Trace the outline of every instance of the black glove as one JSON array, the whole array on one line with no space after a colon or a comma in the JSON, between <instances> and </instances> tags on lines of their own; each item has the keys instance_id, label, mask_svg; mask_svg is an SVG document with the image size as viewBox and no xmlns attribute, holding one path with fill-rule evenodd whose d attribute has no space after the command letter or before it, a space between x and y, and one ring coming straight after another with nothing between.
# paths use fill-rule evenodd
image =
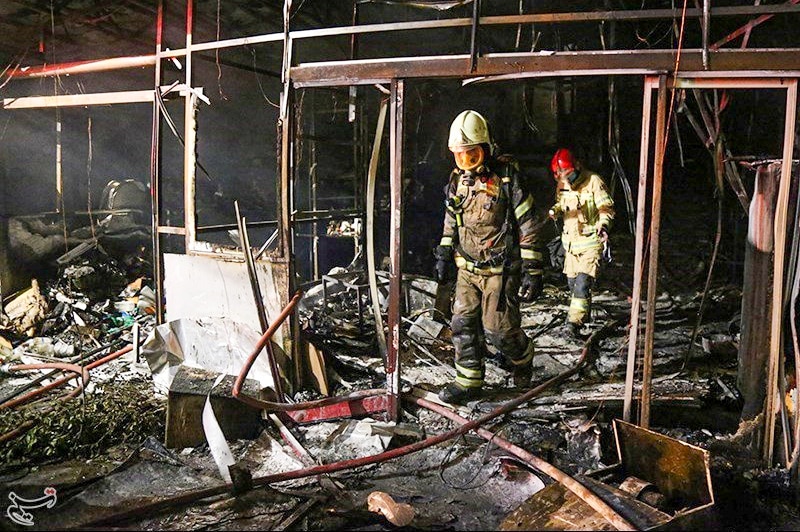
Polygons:
<instances>
[{"instance_id":1,"label":"black glove","mask_svg":"<svg viewBox=\"0 0 800 532\"><path fill-rule=\"evenodd\" d=\"M539 298L543 292L543 276L540 274L532 274L526 271L523 275L519 295L520 299L524 302L531 302Z\"/></svg>"},{"instance_id":2,"label":"black glove","mask_svg":"<svg viewBox=\"0 0 800 532\"><path fill-rule=\"evenodd\" d=\"M539 260L523 260L523 275L519 295L520 299L524 302L531 302L539 298L543 292L543 276L542 265Z\"/></svg>"},{"instance_id":3,"label":"black glove","mask_svg":"<svg viewBox=\"0 0 800 532\"><path fill-rule=\"evenodd\" d=\"M606 227L607 226L600 226L600 227L597 231L598 236L601 241L602 242L606 242L608 239L608 231Z\"/></svg>"},{"instance_id":4,"label":"black glove","mask_svg":"<svg viewBox=\"0 0 800 532\"><path fill-rule=\"evenodd\" d=\"M454 263L452 246L443 246L439 245L434 252L434 256L436 259L434 275L438 283L447 283L453 276Z\"/></svg>"}]
</instances>

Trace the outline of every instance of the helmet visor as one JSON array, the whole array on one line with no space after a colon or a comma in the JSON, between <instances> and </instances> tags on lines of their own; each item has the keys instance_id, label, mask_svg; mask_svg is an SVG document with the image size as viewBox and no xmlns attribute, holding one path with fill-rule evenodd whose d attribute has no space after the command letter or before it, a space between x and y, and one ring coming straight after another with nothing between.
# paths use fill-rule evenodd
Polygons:
<instances>
[{"instance_id":1,"label":"helmet visor","mask_svg":"<svg viewBox=\"0 0 800 532\"><path fill-rule=\"evenodd\" d=\"M456 165L463 170L471 170L476 168L482 164L484 160L484 149L479 145L474 146L456 147L450 148L454 155Z\"/></svg>"}]
</instances>

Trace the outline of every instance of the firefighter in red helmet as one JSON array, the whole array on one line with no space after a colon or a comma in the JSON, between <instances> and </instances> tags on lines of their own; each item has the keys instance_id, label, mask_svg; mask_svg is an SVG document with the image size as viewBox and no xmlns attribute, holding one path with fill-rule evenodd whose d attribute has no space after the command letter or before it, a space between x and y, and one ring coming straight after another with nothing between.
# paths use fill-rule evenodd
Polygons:
<instances>
[{"instance_id":1,"label":"firefighter in red helmet","mask_svg":"<svg viewBox=\"0 0 800 532\"><path fill-rule=\"evenodd\" d=\"M454 156L456 168L452 171L445 190L446 204L443 237L435 252L437 281L445 283L453 261L457 269L451 321L452 339L455 351L456 379L440 391L439 398L448 403L464 404L481 389L484 380L486 343L491 344L512 366L515 386L528 386L532 371L533 343L521 328L520 299L531 302L542 293L542 255L538 248L534 219L533 198L521 179L518 163L510 156L497 156L485 117L474 111L468 110L459 114L451 125L448 146Z\"/></svg>"},{"instance_id":2,"label":"firefighter in red helmet","mask_svg":"<svg viewBox=\"0 0 800 532\"><path fill-rule=\"evenodd\" d=\"M567 321L570 332L576 336L580 336L582 327L589 319L591 306L591 291L597 276L603 248L607 243L614 216L614 203L602 179L597 173L584 168L569 149L561 148L554 155L551 162L551 170L557 183L556 203L550 210L550 218L563 218L562 242L565 252L563 273L567 276L571 297Z\"/></svg>"}]
</instances>

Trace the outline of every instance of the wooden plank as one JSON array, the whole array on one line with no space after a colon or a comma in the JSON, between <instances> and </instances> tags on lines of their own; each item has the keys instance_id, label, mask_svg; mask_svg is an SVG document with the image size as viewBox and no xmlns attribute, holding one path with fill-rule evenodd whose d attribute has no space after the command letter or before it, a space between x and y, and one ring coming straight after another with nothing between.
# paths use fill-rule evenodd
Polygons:
<instances>
[{"instance_id":1,"label":"wooden plank","mask_svg":"<svg viewBox=\"0 0 800 532\"><path fill-rule=\"evenodd\" d=\"M741 337L738 350L737 385L745 401L741 415L744 420L752 420L762 411L765 397L765 378L770 345L769 328L771 309L771 281L774 221L776 200L779 183L779 162L757 168L754 193L749 209L748 224L748 236L745 247L744 278L741 312Z\"/></svg>"},{"instance_id":2,"label":"wooden plank","mask_svg":"<svg viewBox=\"0 0 800 532\"><path fill-rule=\"evenodd\" d=\"M309 368L311 371L313 378L313 382L312 383L317 390L324 395L329 396L330 392L326 370L326 365L323 352L317 349L311 342L307 343L308 351Z\"/></svg>"}]
</instances>

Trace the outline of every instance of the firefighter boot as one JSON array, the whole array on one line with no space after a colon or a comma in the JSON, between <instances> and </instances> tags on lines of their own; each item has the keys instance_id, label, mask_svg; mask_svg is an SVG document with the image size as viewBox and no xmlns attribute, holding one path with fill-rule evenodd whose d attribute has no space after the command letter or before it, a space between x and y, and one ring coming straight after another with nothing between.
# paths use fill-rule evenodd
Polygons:
<instances>
[{"instance_id":1,"label":"firefighter boot","mask_svg":"<svg viewBox=\"0 0 800 532\"><path fill-rule=\"evenodd\" d=\"M480 393L480 388L463 388L455 383L450 383L440 390L438 396L441 401L449 404L466 405L468 401L475 398Z\"/></svg>"},{"instance_id":2,"label":"firefighter boot","mask_svg":"<svg viewBox=\"0 0 800 532\"><path fill-rule=\"evenodd\" d=\"M529 388L533 372L532 365L529 363L521 367L515 369L513 373L513 380L515 388Z\"/></svg>"},{"instance_id":3,"label":"firefighter boot","mask_svg":"<svg viewBox=\"0 0 800 532\"><path fill-rule=\"evenodd\" d=\"M567 331L569 335L573 338L578 339L585 339L587 335L583 331L583 327L581 323L571 322L567 322Z\"/></svg>"},{"instance_id":4,"label":"firefighter boot","mask_svg":"<svg viewBox=\"0 0 800 532\"><path fill-rule=\"evenodd\" d=\"M533 372L532 362L534 353L534 349L533 342L529 340L526 350L523 357L524 363L514 368L513 375L513 383L516 388L529 388Z\"/></svg>"}]
</instances>

